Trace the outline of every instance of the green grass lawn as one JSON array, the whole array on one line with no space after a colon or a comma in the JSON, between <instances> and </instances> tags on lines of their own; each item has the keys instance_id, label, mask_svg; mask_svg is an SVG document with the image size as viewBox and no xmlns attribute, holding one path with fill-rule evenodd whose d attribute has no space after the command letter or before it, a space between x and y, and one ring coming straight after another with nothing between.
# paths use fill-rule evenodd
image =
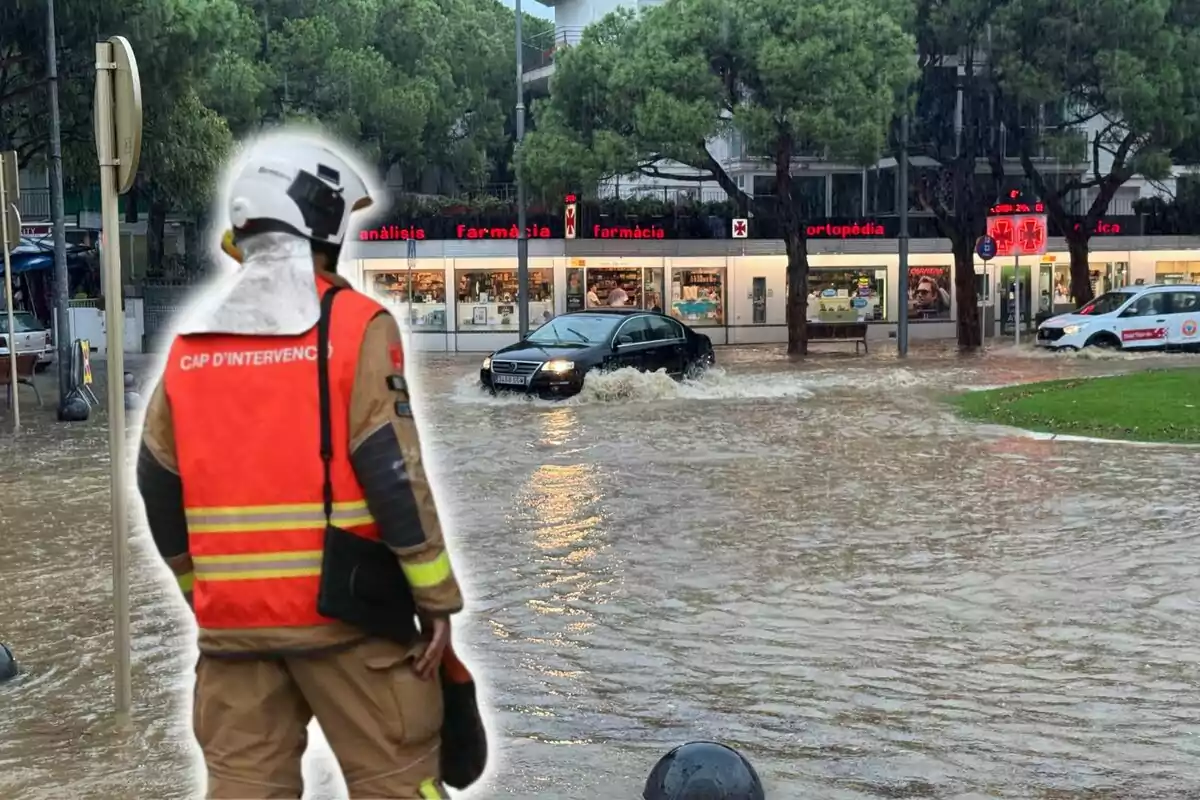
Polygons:
<instances>
[{"instance_id":1,"label":"green grass lawn","mask_svg":"<svg viewBox=\"0 0 1200 800\"><path fill-rule=\"evenodd\" d=\"M1124 440L1179 443L1200 443L1200 368L1149 371L1113 377L1062 380L991 390L970 392L954 397L952 401L963 416L977 421L1010 426L1041 432Z\"/></svg>"}]
</instances>

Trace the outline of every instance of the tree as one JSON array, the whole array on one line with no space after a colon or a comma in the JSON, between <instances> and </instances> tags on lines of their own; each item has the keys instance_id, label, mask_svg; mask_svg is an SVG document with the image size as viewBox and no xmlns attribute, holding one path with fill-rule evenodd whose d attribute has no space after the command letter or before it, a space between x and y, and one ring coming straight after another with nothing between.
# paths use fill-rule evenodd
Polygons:
<instances>
[{"instance_id":1,"label":"tree","mask_svg":"<svg viewBox=\"0 0 1200 800\"><path fill-rule=\"evenodd\" d=\"M512 67L514 63L513 12L494 0L259 0L253 5L266 34L265 66L272 91L267 106L267 118L316 120L338 135L357 142L384 174L396 167L405 188L432 193L485 182L509 154L506 127L515 104Z\"/></svg>"},{"instance_id":2,"label":"tree","mask_svg":"<svg viewBox=\"0 0 1200 800\"><path fill-rule=\"evenodd\" d=\"M912 21L917 43L921 75L916 87L912 142L905 152L895 138L897 159L921 155L931 158L937 166L912 170L911 186L900 188L900 200L932 212L938 231L950 241L953 255L958 345L963 350L982 345L975 277L975 240L986 231L987 211L999 196L1006 178L995 106L996 89L992 62L988 57L987 38L1000 4L991 0L918 0Z\"/></svg>"},{"instance_id":3,"label":"tree","mask_svg":"<svg viewBox=\"0 0 1200 800\"><path fill-rule=\"evenodd\" d=\"M1088 259L1089 240L1119 187L1136 174L1152 180L1164 178L1171 172L1171 151L1184 145L1200 131L1200 32L1193 4L1175 0L1023 0L1002 10L993 34L998 86L1010 127L1027 127L1037 135L1021 136L1020 157L1023 170L1067 240L1071 262L1071 294L1079 305L1093 299ZM1034 157L1040 145L1052 158L1051 165L1064 161L1089 164L1085 172L1055 185L1046 162ZM1046 105L1059 112L1051 125L1037 125L1038 113ZM1095 190L1090 203L1077 210L1070 201L1084 190ZM1087 123L1096 130L1086 151L1078 127Z\"/></svg>"},{"instance_id":4,"label":"tree","mask_svg":"<svg viewBox=\"0 0 1200 800\"><path fill-rule=\"evenodd\" d=\"M833 157L867 163L878 158L900 95L915 76L914 43L880 3L869 0L818 0L801 6L787 0L669 0L638 15L618 11L585 31L582 42L558 57L550 100L536 109L537 130L529 136L520 162L531 182L546 191L576 190L610 176L634 173L690 181L717 181L734 202L757 217L775 217L782 229L787 253L789 354L807 353L808 260L805 221L812 212L800 206L791 183L793 160L803 152L820 147ZM742 190L713 155L707 143L736 129L774 164L777 189L775 198L752 197Z\"/></svg>"},{"instance_id":5,"label":"tree","mask_svg":"<svg viewBox=\"0 0 1200 800\"><path fill-rule=\"evenodd\" d=\"M49 153L49 122L47 88L46 34L47 12L45 0L8 0L0 5L0 150L15 150L22 165L37 162ZM86 145L94 148L92 113L95 32L111 15L112 3L87 0L56 0L56 31L58 42L58 74L61 134L65 151L73 146Z\"/></svg>"}]
</instances>

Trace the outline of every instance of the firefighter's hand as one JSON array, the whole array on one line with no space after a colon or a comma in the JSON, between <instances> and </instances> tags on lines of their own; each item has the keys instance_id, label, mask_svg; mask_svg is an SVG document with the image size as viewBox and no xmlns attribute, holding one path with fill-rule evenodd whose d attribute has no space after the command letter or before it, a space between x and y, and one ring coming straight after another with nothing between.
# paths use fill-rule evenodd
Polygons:
<instances>
[{"instance_id":1,"label":"firefighter's hand","mask_svg":"<svg viewBox=\"0 0 1200 800\"><path fill-rule=\"evenodd\" d=\"M420 614L422 633L428 636L428 642L425 649L416 662L415 669L417 676L424 680L432 680L437 674L445 651L450 642L451 632L449 615L435 616Z\"/></svg>"}]
</instances>

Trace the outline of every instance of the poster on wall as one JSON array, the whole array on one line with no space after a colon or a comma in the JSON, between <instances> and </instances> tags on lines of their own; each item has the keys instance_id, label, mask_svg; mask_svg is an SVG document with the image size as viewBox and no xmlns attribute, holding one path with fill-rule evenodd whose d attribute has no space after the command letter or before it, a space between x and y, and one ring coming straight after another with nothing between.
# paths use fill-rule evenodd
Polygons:
<instances>
[{"instance_id":1,"label":"poster on wall","mask_svg":"<svg viewBox=\"0 0 1200 800\"><path fill-rule=\"evenodd\" d=\"M568 268L567 273L566 312L580 311L584 309L585 290L584 285L584 268Z\"/></svg>"},{"instance_id":2,"label":"poster on wall","mask_svg":"<svg viewBox=\"0 0 1200 800\"><path fill-rule=\"evenodd\" d=\"M951 319L950 266L918 266L910 268L908 290L909 318L919 320L947 320Z\"/></svg>"}]
</instances>

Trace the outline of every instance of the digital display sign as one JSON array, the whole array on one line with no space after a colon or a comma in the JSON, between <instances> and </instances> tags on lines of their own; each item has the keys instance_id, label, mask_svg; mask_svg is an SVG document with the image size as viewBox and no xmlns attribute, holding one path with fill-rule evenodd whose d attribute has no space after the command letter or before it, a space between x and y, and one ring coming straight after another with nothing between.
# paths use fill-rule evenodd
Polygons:
<instances>
[{"instance_id":1,"label":"digital display sign","mask_svg":"<svg viewBox=\"0 0 1200 800\"><path fill-rule=\"evenodd\" d=\"M1044 203L1023 198L1020 190L1013 189L1008 192L1007 196L989 210L986 233L995 240L997 256L1023 256L1042 255L1046 251L1048 229Z\"/></svg>"}]
</instances>

